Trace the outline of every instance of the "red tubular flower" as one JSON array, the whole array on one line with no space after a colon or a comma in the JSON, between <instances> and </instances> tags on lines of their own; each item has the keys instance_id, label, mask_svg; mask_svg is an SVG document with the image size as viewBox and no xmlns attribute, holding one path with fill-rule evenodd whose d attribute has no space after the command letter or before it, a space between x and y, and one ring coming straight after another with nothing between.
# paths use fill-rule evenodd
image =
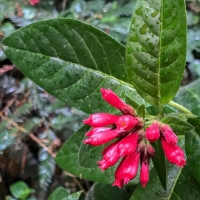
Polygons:
<instances>
[{"instance_id":1,"label":"red tubular flower","mask_svg":"<svg viewBox=\"0 0 200 200\"><path fill-rule=\"evenodd\" d=\"M147 183L148 183L149 179L149 163L144 161L142 161L140 173L140 181L141 183L143 188L145 188Z\"/></svg>"},{"instance_id":2,"label":"red tubular flower","mask_svg":"<svg viewBox=\"0 0 200 200\"><path fill-rule=\"evenodd\" d=\"M151 142L154 142L158 140L160 136L159 124L157 123L153 123L146 129L145 134L146 138Z\"/></svg>"},{"instance_id":3,"label":"red tubular flower","mask_svg":"<svg viewBox=\"0 0 200 200\"><path fill-rule=\"evenodd\" d=\"M109 125L113 124L118 120L119 116L111 114L105 113L95 113L97 114L92 114L86 119L82 121L84 122L82 123L87 124L93 127L100 127Z\"/></svg>"},{"instance_id":4,"label":"red tubular flower","mask_svg":"<svg viewBox=\"0 0 200 200\"><path fill-rule=\"evenodd\" d=\"M32 5L38 4L40 1L41 0L29 0L29 3Z\"/></svg>"},{"instance_id":5,"label":"red tubular flower","mask_svg":"<svg viewBox=\"0 0 200 200\"><path fill-rule=\"evenodd\" d=\"M115 124L116 124L117 128L118 131L121 132L125 131L129 131L135 127L137 124L138 126L138 119L130 115L122 115L124 116L120 116Z\"/></svg>"},{"instance_id":6,"label":"red tubular flower","mask_svg":"<svg viewBox=\"0 0 200 200\"><path fill-rule=\"evenodd\" d=\"M162 138L161 141L162 147L166 157L168 160L170 162L177 165L179 167L183 167L186 163L186 161L184 157L184 151L178 146L176 144L168 143L166 139Z\"/></svg>"},{"instance_id":7,"label":"red tubular flower","mask_svg":"<svg viewBox=\"0 0 200 200\"><path fill-rule=\"evenodd\" d=\"M117 141L113 143L106 147L103 152L102 151L103 156L102 160L98 161L99 167L103 170L107 169L107 168L112 166L118 161L121 156L120 155L117 151L117 146L119 141Z\"/></svg>"},{"instance_id":8,"label":"red tubular flower","mask_svg":"<svg viewBox=\"0 0 200 200\"><path fill-rule=\"evenodd\" d=\"M113 184L113 186L119 186L117 187L122 188L123 184L126 183L126 184L131 180L137 175L139 161L140 155L141 154L136 151L134 153L130 155L125 157L119 165L115 173L115 180Z\"/></svg>"},{"instance_id":9,"label":"red tubular flower","mask_svg":"<svg viewBox=\"0 0 200 200\"><path fill-rule=\"evenodd\" d=\"M96 127L98 128L93 128L93 129L87 132L86 131L86 136L90 136L94 134L95 133L99 133L99 132L111 130L113 128L107 127Z\"/></svg>"},{"instance_id":10,"label":"red tubular flower","mask_svg":"<svg viewBox=\"0 0 200 200\"><path fill-rule=\"evenodd\" d=\"M132 133L122 139L119 143L117 149L118 153L122 156L126 156L131 154L136 150L139 137L137 131L136 133Z\"/></svg>"},{"instance_id":11,"label":"red tubular flower","mask_svg":"<svg viewBox=\"0 0 200 200\"><path fill-rule=\"evenodd\" d=\"M107 130L109 131L105 131L94 133L87 139L84 140L84 144L89 144L93 146L97 146L102 145L110 141L119 136L119 134L114 130Z\"/></svg>"},{"instance_id":12,"label":"red tubular flower","mask_svg":"<svg viewBox=\"0 0 200 200\"><path fill-rule=\"evenodd\" d=\"M101 88L100 90L102 94L102 98L107 102L114 107L118 109L124 114L130 114L134 116L135 116L135 112L133 108L129 105L127 104L119 98L117 94L115 94L112 90L108 89Z\"/></svg>"},{"instance_id":13,"label":"red tubular flower","mask_svg":"<svg viewBox=\"0 0 200 200\"><path fill-rule=\"evenodd\" d=\"M155 153L155 149L151 146L153 145L149 144L147 146L147 153L148 157L152 158L153 156L154 158L156 151Z\"/></svg>"},{"instance_id":14,"label":"red tubular flower","mask_svg":"<svg viewBox=\"0 0 200 200\"><path fill-rule=\"evenodd\" d=\"M178 138L169 125L165 124L163 126L162 124L161 130L165 138L168 143L177 144Z\"/></svg>"}]
</instances>

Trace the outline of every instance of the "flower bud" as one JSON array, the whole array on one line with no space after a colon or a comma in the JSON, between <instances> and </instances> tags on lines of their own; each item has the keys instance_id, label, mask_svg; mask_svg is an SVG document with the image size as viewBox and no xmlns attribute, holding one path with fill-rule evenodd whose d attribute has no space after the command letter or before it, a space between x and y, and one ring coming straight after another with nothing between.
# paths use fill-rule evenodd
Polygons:
<instances>
[{"instance_id":1,"label":"flower bud","mask_svg":"<svg viewBox=\"0 0 200 200\"><path fill-rule=\"evenodd\" d=\"M91 130L87 132L86 131L86 136L90 136L94 134L95 133L99 133L99 132L111 130L113 128L107 127L98 127L96 128L92 128L92 130Z\"/></svg>"},{"instance_id":2,"label":"flower bud","mask_svg":"<svg viewBox=\"0 0 200 200\"><path fill-rule=\"evenodd\" d=\"M148 183L149 179L149 163L144 161L142 161L140 172L140 181L141 183L143 188L145 188L147 183Z\"/></svg>"},{"instance_id":3,"label":"flower bud","mask_svg":"<svg viewBox=\"0 0 200 200\"><path fill-rule=\"evenodd\" d=\"M116 141L105 148L102 154L103 154L103 159L98 162L99 166L102 170L106 170L107 168L112 166L119 160L120 156L118 152L117 153L117 149L118 141Z\"/></svg>"},{"instance_id":4,"label":"flower bud","mask_svg":"<svg viewBox=\"0 0 200 200\"><path fill-rule=\"evenodd\" d=\"M105 131L94 133L87 139L84 140L84 144L89 144L93 146L98 146L106 143L110 141L119 136L119 134L114 130L107 130L109 131Z\"/></svg>"},{"instance_id":5,"label":"flower bud","mask_svg":"<svg viewBox=\"0 0 200 200\"><path fill-rule=\"evenodd\" d=\"M153 145L149 144L147 146L147 151L148 157L152 158L153 156L154 158L156 151L155 153L155 149L151 146Z\"/></svg>"},{"instance_id":6,"label":"flower bud","mask_svg":"<svg viewBox=\"0 0 200 200\"><path fill-rule=\"evenodd\" d=\"M114 107L118 109L124 114L129 114L134 116L136 115L134 110L131 106L127 104L118 97L117 94L115 94L112 90L108 89L101 88L100 90L102 94L102 98L107 102Z\"/></svg>"},{"instance_id":7,"label":"flower bud","mask_svg":"<svg viewBox=\"0 0 200 200\"><path fill-rule=\"evenodd\" d=\"M161 130L165 138L168 143L177 144L178 138L177 136L173 131L169 125L165 124L163 124L161 128Z\"/></svg>"},{"instance_id":8,"label":"flower bud","mask_svg":"<svg viewBox=\"0 0 200 200\"><path fill-rule=\"evenodd\" d=\"M160 135L159 125L157 123L153 123L146 129L145 134L146 138L151 142L154 142L159 139Z\"/></svg>"},{"instance_id":9,"label":"flower bud","mask_svg":"<svg viewBox=\"0 0 200 200\"><path fill-rule=\"evenodd\" d=\"M93 127L98 127L105 126L113 124L118 120L119 116L111 114L105 113L95 113L97 114L92 114L86 119L82 121L84 122L82 123L87 124Z\"/></svg>"},{"instance_id":10,"label":"flower bud","mask_svg":"<svg viewBox=\"0 0 200 200\"><path fill-rule=\"evenodd\" d=\"M123 138L119 143L117 149L118 153L122 156L126 156L131 154L134 153L135 149L136 150L139 137L138 136L137 132L133 133L132 133Z\"/></svg>"},{"instance_id":11,"label":"flower bud","mask_svg":"<svg viewBox=\"0 0 200 200\"><path fill-rule=\"evenodd\" d=\"M169 162L170 162L177 165L179 167L183 167L186 163L186 161L184 157L184 152L180 147L175 144L169 143L163 138L161 140L162 147L165 155Z\"/></svg>"},{"instance_id":12,"label":"flower bud","mask_svg":"<svg viewBox=\"0 0 200 200\"><path fill-rule=\"evenodd\" d=\"M120 116L116 122L117 123L115 123L117 127L117 131L122 132L126 131L130 131L132 129L138 124L138 120L134 117L130 115L122 115L124 116Z\"/></svg>"},{"instance_id":13,"label":"flower bud","mask_svg":"<svg viewBox=\"0 0 200 200\"><path fill-rule=\"evenodd\" d=\"M119 186L117 187L122 188L123 184L126 183L126 184L131 180L137 175L139 161L140 155L141 154L136 151L134 153L130 155L125 157L119 165L115 173L115 180L113 184L113 186Z\"/></svg>"}]
</instances>

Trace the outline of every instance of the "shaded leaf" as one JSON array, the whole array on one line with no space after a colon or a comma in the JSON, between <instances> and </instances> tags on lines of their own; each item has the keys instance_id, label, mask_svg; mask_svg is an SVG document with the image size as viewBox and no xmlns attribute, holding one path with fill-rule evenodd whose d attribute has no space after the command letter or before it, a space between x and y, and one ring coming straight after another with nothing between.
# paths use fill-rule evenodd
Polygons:
<instances>
[{"instance_id":1,"label":"shaded leaf","mask_svg":"<svg viewBox=\"0 0 200 200\"><path fill-rule=\"evenodd\" d=\"M200 116L200 92L199 87L200 83L200 79L195 80L197 81L192 82L192 83L185 86L180 89L175 98L175 101L187 108L194 114Z\"/></svg>"},{"instance_id":2,"label":"shaded leaf","mask_svg":"<svg viewBox=\"0 0 200 200\"><path fill-rule=\"evenodd\" d=\"M156 155L152 158L155 169L162 185L165 190L166 188L166 166L165 157L161 144L160 140L152 143L151 143L154 148L156 152Z\"/></svg>"},{"instance_id":3,"label":"shaded leaf","mask_svg":"<svg viewBox=\"0 0 200 200\"><path fill-rule=\"evenodd\" d=\"M192 125L185 121L181 119L179 118L181 117L177 117L175 116L170 115L168 116L163 117L161 121L164 123L169 125L173 130L176 134L184 135L185 132L191 130L195 128Z\"/></svg>"},{"instance_id":4,"label":"shaded leaf","mask_svg":"<svg viewBox=\"0 0 200 200\"><path fill-rule=\"evenodd\" d=\"M64 144L59 151L55 159L56 163L63 169L73 174L78 177L82 177L82 178L107 184L111 184L113 182L114 176L114 170L115 169L111 168L103 172L97 166L94 168L88 168L81 166L80 166L78 157L79 155L79 149L83 141L82 141L84 137L85 133L88 129L88 128L89 127L85 126L71 136Z\"/></svg>"},{"instance_id":5,"label":"shaded leaf","mask_svg":"<svg viewBox=\"0 0 200 200\"><path fill-rule=\"evenodd\" d=\"M19 181L15 183L10 186L10 190L13 196L19 199L26 199L33 191L34 193L34 190L29 188L24 182L20 181Z\"/></svg>"},{"instance_id":6,"label":"shaded leaf","mask_svg":"<svg viewBox=\"0 0 200 200\"><path fill-rule=\"evenodd\" d=\"M186 60L186 17L185 0L180 0L176 1L172 0L163 0L159 1L155 0L138 0L136 5L131 24L128 39L126 52L127 58L128 74L133 79L132 83L140 95L150 104L158 106L168 103L175 95L181 82Z\"/></svg>"},{"instance_id":7,"label":"shaded leaf","mask_svg":"<svg viewBox=\"0 0 200 200\"><path fill-rule=\"evenodd\" d=\"M200 117L196 118L192 118L187 121L192 124L195 128L195 130L190 131L186 133L185 137L186 143L186 148L185 146L187 157L187 162L189 165L194 175L199 182L200 182L200 169L199 171L200 165Z\"/></svg>"},{"instance_id":8,"label":"shaded leaf","mask_svg":"<svg viewBox=\"0 0 200 200\"><path fill-rule=\"evenodd\" d=\"M51 94L55 96L59 99L67 102L71 105L88 113L103 111L114 110L107 103L102 100L99 90L101 87L110 88L123 98L127 94L140 104L144 101L136 92L131 85L127 84L130 81L124 59L125 55L125 47L103 32L91 26L75 20L63 19L52 19L31 24L17 31L6 38L2 40L4 52L19 69L28 77Z\"/></svg>"},{"instance_id":9,"label":"shaded leaf","mask_svg":"<svg viewBox=\"0 0 200 200\"><path fill-rule=\"evenodd\" d=\"M127 197L129 196L126 190L124 189L119 189L118 187L114 187L111 185L105 184L101 184L97 183L90 189L93 191L89 191L89 194L87 194L85 200L108 200L108 196L110 200L126 200L130 199Z\"/></svg>"},{"instance_id":10,"label":"shaded leaf","mask_svg":"<svg viewBox=\"0 0 200 200\"><path fill-rule=\"evenodd\" d=\"M52 157L45 149L41 148L38 155L39 157L39 170L38 168L39 176L39 183L41 188L43 188L43 190L46 190L49 185L50 182L54 173L55 167L55 163L53 158Z\"/></svg>"},{"instance_id":11,"label":"shaded leaf","mask_svg":"<svg viewBox=\"0 0 200 200\"><path fill-rule=\"evenodd\" d=\"M64 188L60 187L58 188L52 193L48 199L49 200L78 200L80 195L81 195L82 192L81 191L76 193L70 194L64 189Z\"/></svg>"}]
</instances>

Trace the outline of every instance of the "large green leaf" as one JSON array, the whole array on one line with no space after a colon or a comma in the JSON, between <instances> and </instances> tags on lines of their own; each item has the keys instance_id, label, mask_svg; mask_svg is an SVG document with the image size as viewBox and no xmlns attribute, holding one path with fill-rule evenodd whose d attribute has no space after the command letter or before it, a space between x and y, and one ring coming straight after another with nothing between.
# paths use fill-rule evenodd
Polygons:
<instances>
[{"instance_id":1,"label":"large green leaf","mask_svg":"<svg viewBox=\"0 0 200 200\"><path fill-rule=\"evenodd\" d=\"M102 87L110 88L123 98L127 95L134 99L137 103L141 104L143 100L128 82L130 81L124 59L125 55L125 48L112 38L105 33L91 26L75 20L65 19L53 19L34 23L23 28L10 35L2 41L4 52L11 60L24 74L57 98L67 102L71 105L88 113L111 110L111 106L104 102L101 98L99 90Z\"/></svg>"},{"instance_id":2,"label":"large green leaf","mask_svg":"<svg viewBox=\"0 0 200 200\"><path fill-rule=\"evenodd\" d=\"M176 96L175 101L189 109L190 111L196 115L200 116L200 79L197 79L197 80L186 86L182 87L179 91Z\"/></svg>"},{"instance_id":3,"label":"large green leaf","mask_svg":"<svg viewBox=\"0 0 200 200\"><path fill-rule=\"evenodd\" d=\"M177 135L184 135L186 131L188 131L194 129L194 127L192 125L176 116L170 115L163 117L161 121L164 123L168 124L173 130Z\"/></svg>"},{"instance_id":4,"label":"large green leaf","mask_svg":"<svg viewBox=\"0 0 200 200\"><path fill-rule=\"evenodd\" d=\"M81 144L82 144L85 133L88 129L88 128L89 127L85 126L75 133L67 140L59 151L55 159L56 163L63 169L75 175L75 176L84 178L92 181L96 181L101 183L110 184L113 182L114 176L114 168L111 168L103 172L98 168L98 166L91 168L80 166L79 161L79 151Z\"/></svg>"},{"instance_id":5,"label":"large green leaf","mask_svg":"<svg viewBox=\"0 0 200 200\"><path fill-rule=\"evenodd\" d=\"M184 69L186 57L186 23L185 0L176 0L178 1L170 0L138 0L136 6L133 16L128 39L126 52L127 58L128 73L132 79L132 83L140 95L149 103L159 106L168 103L175 95L179 87L182 77Z\"/></svg>"},{"instance_id":6,"label":"large green leaf","mask_svg":"<svg viewBox=\"0 0 200 200\"><path fill-rule=\"evenodd\" d=\"M118 200L126 200L130 199L127 197L129 197L128 193L125 188L123 189L119 189L118 187L114 187L110 185L106 184L104 184L96 183L91 187L86 196L85 200Z\"/></svg>"},{"instance_id":7,"label":"large green leaf","mask_svg":"<svg viewBox=\"0 0 200 200\"><path fill-rule=\"evenodd\" d=\"M80 191L81 192L72 193L74 194L70 194L66 191L67 190L61 187L58 188L52 193L48 199L49 200L78 200L82 192Z\"/></svg>"},{"instance_id":8,"label":"large green leaf","mask_svg":"<svg viewBox=\"0 0 200 200\"><path fill-rule=\"evenodd\" d=\"M200 117L196 118L192 118L187 121L192 124L195 128L195 130L187 132L185 136L186 138L186 148L185 146L187 157L187 162L190 166L190 167L196 178L200 183L200 180L200 144Z\"/></svg>"}]
</instances>

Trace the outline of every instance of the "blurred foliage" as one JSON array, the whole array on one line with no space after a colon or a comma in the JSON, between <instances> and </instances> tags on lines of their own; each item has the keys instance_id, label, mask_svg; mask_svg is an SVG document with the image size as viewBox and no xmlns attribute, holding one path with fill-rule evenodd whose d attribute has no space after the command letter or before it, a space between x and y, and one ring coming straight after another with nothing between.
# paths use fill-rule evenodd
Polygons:
<instances>
[{"instance_id":1,"label":"blurred foliage","mask_svg":"<svg viewBox=\"0 0 200 200\"><path fill-rule=\"evenodd\" d=\"M63 186L70 194L78 190L83 189L90 191L85 198L88 199L92 192L96 194L91 197L94 199L100 198L98 192L104 187L100 184L96 184L91 187L91 183L85 180L76 179L56 166L53 157L62 144L71 134L79 129L85 114L52 97L28 79L24 77L6 57L0 49L0 115L1 119L0 126L0 200L5 200L20 199L20 195L30 200L39 199L46 199L53 190L59 186ZM77 19L93 25L99 28L109 34L125 45L132 13L136 0L42 0L35 6L30 5L29 0L0 0L0 40L5 36L22 27L35 21L52 18L61 17ZM200 0L186 0L187 5L188 27L188 38L187 63L182 84L185 85L199 78L200 76ZM21 190L17 189L18 193L16 195L15 188L20 184L27 188L20 193ZM111 188L114 196L116 188ZM120 191L123 193L129 192L129 188L126 188L127 191ZM32 188L36 191L33 194L30 188ZM85 195L81 195L83 200Z\"/></svg>"}]
</instances>

